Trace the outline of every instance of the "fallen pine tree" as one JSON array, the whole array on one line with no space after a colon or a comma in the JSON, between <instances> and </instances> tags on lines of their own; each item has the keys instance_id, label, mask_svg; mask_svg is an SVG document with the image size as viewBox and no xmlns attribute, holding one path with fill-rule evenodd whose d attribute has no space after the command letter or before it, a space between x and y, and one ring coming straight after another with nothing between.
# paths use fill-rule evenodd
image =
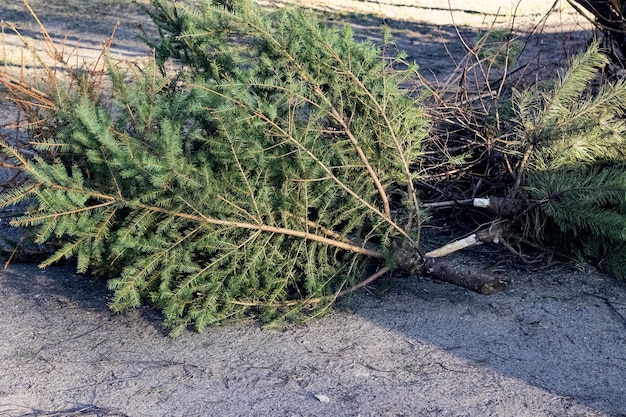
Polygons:
<instances>
[{"instance_id":1,"label":"fallen pine tree","mask_svg":"<svg viewBox=\"0 0 626 417\"><path fill-rule=\"evenodd\" d=\"M209 325L258 313L266 321L322 314L338 298L394 270L426 275L487 294L504 289L507 278L448 264L443 256L470 245L506 242L511 235L541 240L555 228L567 236L570 226L561 226L559 212L575 213L559 203L581 199L566 189L549 189L573 169L582 169L585 177L608 164L620 175L622 154L617 132L625 94L621 84L578 107L578 101L590 76L606 59L594 49L572 66L574 88L565 76L560 85L539 95L524 92L514 97L518 134L508 162L512 167L506 196L466 200L493 209L489 226L439 249L423 251L422 230L431 212L449 203L423 200L421 187L433 168L425 164L431 122L420 99L410 98L400 85L416 76L416 67L405 62L387 33L382 47L355 41L350 28L328 29L307 12L289 8L264 11L248 1L201 3L200 9L159 0L148 10L162 34L158 42L146 39L156 52L155 59L140 67L121 66L104 58L90 68L70 69L66 81L41 60L48 77L45 86L31 85L3 74L1 81L16 104L28 115L34 138L30 153L7 142L1 144L10 159L30 180L6 192L0 204L4 207L29 200L33 205L14 225L37 228L37 242L61 241L62 245L41 266L47 266L65 258L76 258L78 271L107 276L114 296L110 307L117 312L149 302L162 310L173 335L192 325L199 331ZM569 186L587 195L588 204L622 224L614 239L624 242L623 184L606 170L584 190L574 181ZM558 156L560 142L585 129L605 141L579 158ZM573 219L584 233L603 228L594 238L602 251L610 224L587 221L589 212ZM573 126L559 123L568 114L574 114ZM596 107L606 117L594 125Z\"/></svg>"}]
</instances>

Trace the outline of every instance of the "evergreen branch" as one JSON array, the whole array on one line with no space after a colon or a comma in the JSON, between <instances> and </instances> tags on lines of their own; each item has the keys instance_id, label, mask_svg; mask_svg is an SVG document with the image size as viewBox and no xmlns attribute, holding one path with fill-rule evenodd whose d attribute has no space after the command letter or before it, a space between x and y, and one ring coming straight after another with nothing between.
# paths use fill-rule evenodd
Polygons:
<instances>
[{"instance_id":1,"label":"evergreen branch","mask_svg":"<svg viewBox=\"0 0 626 417\"><path fill-rule=\"evenodd\" d=\"M38 224L51 219L56 219L71 215L94 210L100 208L111 206L120 203L116 200L108 201L108 202L76 209L63 212L55 212L50 214L38 215L32 215L12 220L12 224L16 226L20 226Z\"/></svg>"},{"instance_id":2,"label":"evergreen branch","mask_svg":"<svg viewBox=\"0 0 626 417\"><path fill-rule=\"evenodd\" d=\"M35 194L37 189L40 187L36 184L29 184L18 188L13 188L4 193L0 199L0 208L4 208L10 206L18 204L32 194Z\"/></svg>"},{"instance_id":3,"label":"evergreen branch","mask_svg":"<svg viewBox=\"0 0 626 417\"><path fill-rule=\"evenodd\" d=\"M391 212L388 198L385 190L367 157L364 152L357 139L344 119L328 99L324 96L319 87L315 86L314 90L320 95L325 98L326 104L330 107L333 118L342 125L345 133L354 147L359 157L363 163L375 186L378 191L382 201L385 215L387 219L391 220Z\"/></svg>"},{"instance_id":4,"label":"evergreen branch","mask_svg":"<svg viewBox=\"0 0 626 417\"><path fill-rule=\"evenodd\" d=\"M22 156L22 154L17 150L3 141L0 141L0 147L11 157L17 159L20 165L20 169L22 169L32 177L38 180L38 184L34 185L32 189L28 190L35 190L40 185L44 185L53 189L68 191L68 187L64 185L55 183L51 178L37 170L32 163ZM109 200L111 203L118 200L114 197L92 190L87 191L90 198L94 198L102 200ZM48 166L41 158L36 159L41 165ZM76 190L80 192L85 192L85 190Z\"/></svg>"},{"instance_id":5,"label":"evergreen branch","mask_svg":"<svg viewBox=\"0 0 626 417\"><path fill-rule=\"evenodd\" d=\"M259 212L259 217L258 219L256 218L245 209L224 197L220 195L216 195L215 198L216 198L230 206L247 217L251 218L253 221L257 221L257 223L261 223L262 222L262 218Z\"/></svg>"},{"instance_id":6,"label":"evergreen branch","mask_svg":"<svg viewBox=\"0 0 626 417\"><path fill-rule=\"evenodd\" d=\"M319 85L314 79L301 65L296 58L287 52L273 35L260 26L252 23L251 21L244 22L259 33L263 35L264 39L274 44L277 48L289 61L298 71L303 78L305 82L312 86L315 93L331 110L331 114L335 120L341 124L358 154L365 166L381 198L383 205L386 219L392 222L389 201L385 190L362 149L357 138L353 134L344 119L339 113L331 100L323 92ZM370 92L361 84L366 93ZM337 56L339 62L343 61ZM334 49L328 48L335 53ZM393 129L390 134L394 135ZM326 44L322 40L320 43Z\"/></svg>"},{"instance_id":7,"label":"evergreen branch","mask_svg":"<svg viewBox=\"0 0 626 417\"><path fill-rule=\"evenodd\" d=\"M396 147L396 151L400 157L406 178L407 182L408 192L416 212L419 217L419 204L417 200L417 194L415 191L410 166L405 156L403 148L389 119L387 113L372 93L364 84L361 78L355 75L351 70L347 70L346 74L350 77L353 82L361 89L375 106L378 114L382 117L387 129L391 136ZM345 64L342 59L335 50L328 45L326 45L330 53L334 56L335 60L345 66ZM349 131L348 128L342 118L337 120ZM376 184L377 178L375 173L371 173ZM338 115L333 107L333 109L335 119ZM359 145L354 137L355 147ZM364 162L370 167L365 158ZM328 105L332 105L329 100ZM319 94L323 94L320 90ZM316 86L317 90L320 87ZM389 209L387 204L386 209ZM383 75L384 78L384 70Z\"/></svg>"},{"instance_id":8,"label":"evergreen branch","mask_svg":"<svg viewBox=\"0 0 626 417\"><path fill-rule=\"evenodd\" d=\"M359 283L351 287L335 292L332 296L333 300L353 293L359 289L366 287L387 273L391 271L391 267L385 266ZM289 301L279 302L278 305L283 308L288 307L292 307L296 305L304 303L307 304L318 304L329 297L317 297L315 298L311 298L301 301ZM237 305L249 307L259 307L263 305L263 302L239 301L230 300L230 303Z\"/></svg>"},{"instance_id":9,"label":"evergreen branch","mask_svg":"<svg viewBox=\"0 0 626 417\"><path fill-rule=\"evenodd\" d=\"M256 116L263 119L263 120L277 129L284 135L290 139L296 146L302 150L319 165L338 186L347 192L366 208L375 213L382 218L415 246L417 246L416 242L409 236L407 232L392 220L392 218L384 214L377 208L365 200L342 181L334 175L334 173L319 159L309 150L300 143L288 132L287 132L275 123L267 118L263 113L255 112Z\"/></svg>"},{"instance_id":10,"label":"evergreen branch","mask_svg":"<svg viewBox=\"0 0 626 417\"><path fill-rule=\"evenodd\" d=\"M154 206L138 203L137 207L147 210L204 223L231 228L259 230L263 232L280 234L318 242L332 247L336 247L351 252L379 259L384 259L385 255L379 251L367 249L362 247L328 238L312 233L262 224L253 224L212 218L198 212L196 208L185 200L181 198L182 201L191 209L197 213L197 215L193 215L174 211Z\"/></svg>"},{"instance_id":11,"label":"evergreen branch","mask_svg":"<svg viewBox=\"0 0 626 417\"><path fill-rule=\"evenodd\" d=\"M213 259L203 268L196 273L185 280L179 285L173 295L179 295L186 288L192 287L193 282L200 279L208 271L220 265L221 262L228 259L234 254L238 252L248 244L254 241L262 232L261 230L257 230L245 240L234 247L229 251L227 251L218 257ZM218 291L216 287L213 292Z\"/></svg>"},{"instance_id":12,"label":"evergreen branch","mask_svg":"<svg viewBox=\"0 0 626 417\"><path fill-rule=\"evenodd\" d=\"M117 212L118 208L114 207L109 213L107 218L101 223L101 227L99 227L93 235L95 240L97 241L101 239L105 239L107 238L114 219Z\"/></svg>"},{"instance_id":13,"label":"evergreen branch","mask_svg":"<svg viewBox=\"0 0 626 417\"><path fill-rule=\"evenodd\" d=\"M111 165L107 163L106 165L111 179L112 179L117 195L118 200L119 200L123 199L122 190L120 186L120 184L117 178L112 169Z\"/></svg>"},{"instance_id":14,"label":"evergreen branch","mask_svg":"<svg viewBox=\"0 0 626 417\"><path fill-rule=\"evenodd\" d=\"M82 244L88 240L88 236L84 236L76 241L67 243L60 249L56 251L53 255L42 262L39 265L40 268L45 268L55 263L64 258L69 259L75 254L77 250ZM84 273L86 270L79 270L79 272Z\"/></svg>"},{"instance_id":15,"label":"evergreen branch","mask_svg":"<svg viewBox=\"0 0 626 417\"><path fill-rule=\"evenodd\" d=\"M136 288L143 287L143 289L148 288L151 283L144 279L154 272L158 266L168 260L168 254L174 251L176 247L180 246L201 230L203 226L199 226L164 249L152 254L147 258L147 262L138 270L134 270L134 266L128 266L123 270L122 278L118 278L111 281L110 285L111 289L115 289L116 293L113 301L111 304L111 308L116 311L121 311L130 307L137 306L139 301L136 297L137 292ZM152 280L156 280L158 276L163 277L163 270L153 276ZM127 271L131 270L132 274Z\"/></svg>"},{"instance_id":16,"label":"evergreen branch","mask_svg":"<svg viewBox=\"0 0 626 417\"><path fill-rule=\"evenodd\" d=\"M241 176L245 183L248 190L249 196L254 206L256 213L258 217L257 221L262 223L262 216L258 206L256 198L254 193L238 157L234 147L232 139L229 133L227 128L223 125L223 121L221 120L224 133L230 144L230 148L234 159ZM243 212L254 220L256 218L249 213L241 208ZM230 202L227 203L231 204Z\"/></svg>"},{"instance_id":17,"label":"evergreen branch","mask_svg":"<svg viewBox=\"0 0 626 417\"><path fill-rule=\"evenodd\" d=\"M307 229L310 227L321 230L326 235L336 240L345 240L345 242L351 242L350 240L346 239L336 232L327 228L321 226L315 222L305 218L298 218L296 219L300 222L306 225ZM285 213L286 217L295 218L297 217L290 213Z\"/></svg>"},{"instance_id":18,"label":"evergreen branch","mask_svg":"<svg viewBox=\"0 0 626 417\"><path fill-rule=\"evenodd\" d=\"M542 121L538 122L541 125L555 121L563 120L563 116L569 112L569 105L575 103L582 93L599 68L609 63L607 56L599 52L599 43L594 40L583 54L576 56L560 81L558 88L553 93L551 99L547 104L547 106L542 112Z\"/></svg>"},{"instance_id":19,"label":"evergreen branch","mask_svg":"<svg viewBox=\"0 0 626 417\"><path fill-rule=\"evenodd\" d=\"M409 236L407 232L390 218L389 218L378 209L366 201L359 195L342 181L314 154L301 143L289 132L284 129L260 111L253 111L254 116L260 119L277 130L279 132L299 149L304 152L326 172L329 178L366 208L382 218L410 242L413 246L417 247L416 242ZM196 88L202 89L210 92L220 97L233 103L242 108L247 108L246 104L215 89L207 86L195 85ZM206 108L207 112L213 110Z\"/></svg>"},{"instance_id":20,"label":"evergreen branch","mask_svg":"<svg viewBox=\"0 0 626 417\"><path fill-rule=\"evenodd\" d=\"M626 107L626 82L621 80L614 85L608 86L603 86L595 97L584 101L579 105L575 102L571 104L576 107L570 112L569 117L563 119L558 122L557 126L567 128L572 126L577 127L579 123L575 123L580 119L586 121L591 120L601 114L609 113L612 120L623 114Z\"/></svg>"}]
</instances>

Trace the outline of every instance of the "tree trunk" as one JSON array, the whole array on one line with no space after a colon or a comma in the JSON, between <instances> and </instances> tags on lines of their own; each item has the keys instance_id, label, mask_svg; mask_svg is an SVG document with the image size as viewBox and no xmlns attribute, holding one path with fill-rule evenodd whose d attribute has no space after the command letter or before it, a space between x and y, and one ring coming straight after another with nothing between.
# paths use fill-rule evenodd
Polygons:
<instances>
[{"instance_id":1,"label":"tree trunk","mask_svg":"<svg viewBox=\"0 0 626 417\"><path fill-rule=\"evenodd\" d=\"M424 261L422 268L422 273L434 279L454 284L471 290L481 294L491 294L502 291L507 287L510 282L508 278L493 275L478 271L466 265L449 260L443 260L439 258L432 258L428 257Z\"/></svg>"},{"instance_id":2,"label":"tree trunk","mask_svg":"<svg viewBox=\"0 0 626 417\"><path fill-rule=\"evenodd\" d=\"M619 64L622 68L626 68L626 2L622 0L567 0L581 14L586 15L581 8L592 15L596 19L592 22L605 36L604 43L615 62Z\"/></svg>"}]
</instances>

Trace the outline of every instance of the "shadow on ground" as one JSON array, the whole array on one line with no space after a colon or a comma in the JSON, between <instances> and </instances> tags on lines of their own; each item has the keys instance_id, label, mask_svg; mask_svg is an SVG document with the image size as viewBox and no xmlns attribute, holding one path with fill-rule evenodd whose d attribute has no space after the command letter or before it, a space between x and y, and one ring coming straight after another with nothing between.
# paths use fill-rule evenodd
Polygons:
<instances>
[{"instance_id":1,"label":"shadow on ground","mask_svg":"<svg viewBox=\"0 0 626 417\"><path fill-rule=\"evenodd\" d=\"M485 297L448 285L404 277L391 278L384 295L377 296L363 292L342 301L337 312L307 325L265 331L254 321L208 329L204 334L188 333L175 340L166 337L158 314L147 307L117 316L105 307L109 294L103 283L73 273L70 265L39 271L34 265L14 264L0 274L0 295L2 302L0 357L4 370L0 378L0 415L72 415L47 413L93 409L77 415L179 416L202 415L226 416L247 415L306 416L407 415L460 416L506 415L527 416L620 416L626 412L626 394L623 382L626 371L626 289L596 272L519 275L515 286L505 293Z\"/></svg>"}]
</instances>

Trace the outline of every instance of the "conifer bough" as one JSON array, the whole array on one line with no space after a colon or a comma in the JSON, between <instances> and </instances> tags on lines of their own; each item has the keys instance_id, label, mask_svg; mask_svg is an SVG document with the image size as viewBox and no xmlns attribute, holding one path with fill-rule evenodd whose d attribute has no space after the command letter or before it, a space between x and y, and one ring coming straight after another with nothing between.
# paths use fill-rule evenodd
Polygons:
<instances>
[{"instance_id":1,"label":"conifer bough","mask_svg":"<svg viewBox=\"0 0 626 417\"><path fill-rule=\"evenodd\" d=\"M478 291L493 292L504 283L482 273L474 276L444 268L420 253L420 229L425 216L413 184L418 176L411 165L418 159L429 124L419 104L398 87L417 71L398 54L388 33L382 48L354 40L350 27L329 30L308 13L289 8L263 12L250 1L215 2L201 1L197 10L183 4L154 0L148 11L160 30L159 42L148 41L156 50L156 59L140 68L119 66L105 60L106 77L95 67L80 72L72 71L70 83L59 81L54 70L41 61L50 78L43 93L25 88L22 83L3 77L3 83L21 107L25 105L37 132L36 156L30 158L4 142L3 148L32 180L4 195L1 206L32 200L32 206L14 225L36 227L38 243L59 239L64 243L42 266L67 258L77 258L78 271L109 275L114 296L110 307L118 312L148 302L162 309L174 335L191 325L198 329L258 311L266 321L323 313L339 295L345 294L394 269L462 277L461 284Z\"/></svg>"}]
</instances>

